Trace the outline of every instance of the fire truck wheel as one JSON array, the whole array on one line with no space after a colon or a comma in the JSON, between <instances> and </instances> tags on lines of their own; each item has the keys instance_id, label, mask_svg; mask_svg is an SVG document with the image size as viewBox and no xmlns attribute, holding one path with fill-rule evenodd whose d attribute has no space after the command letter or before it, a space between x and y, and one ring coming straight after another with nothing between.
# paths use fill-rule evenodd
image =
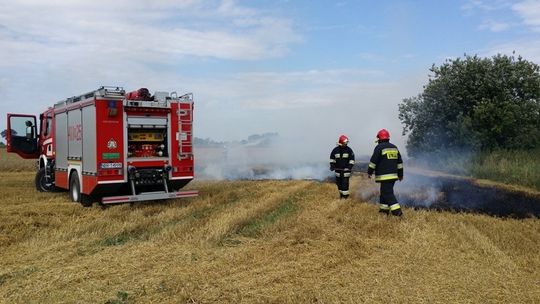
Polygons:
<instances>
[{"instance_id":1,"label":"fire truck wheel","mask_svg":"<svg viewBox=\"0 0 540 304\"><path fill-rule=\"evenodd\" d=\"M46 178L45 167L41 167L43 168L40 168L36 175L35 180L35 185L37 190L41 192L47 192L54 191L55 187L53 183L47 182Z\"/></svg>"},{"instance_id":2,"label":"fire truck wheel","mask_svg":"<svg viewBox=\"0 0 540 304\"><path fill-rule=\"evenodd\" d=\"M86 207L90 207L93 205L93 201L91 197L82 193L81 194L80 182L77 174L73 173L70 177L70 184L69 191L70 197L73 202L80 202L82 206Z\"/></svg>"},{"instance_id":3,"label":"fire truck wheel","mask_svg":"<svg viewBox=\"0 0 540 304\"><path fill-rule=\"evenodd\" d=\"M81 200L81 191L79 179L76 172L75 172L71 174L70 178L69 187L69 191L70 199L74 202L80 202Z\"/></svg>"},{"instance_id":4,"label":"fire truck wheel","mask_svg":"<svg viewBox=\"0 0 540 304\"><path fill-rule=\"evenodd\" d=\"M89 195L81 194L81 200L80 202L83 207L92 207L94 201L93 200Z\"/></svg>"}]
</instances>

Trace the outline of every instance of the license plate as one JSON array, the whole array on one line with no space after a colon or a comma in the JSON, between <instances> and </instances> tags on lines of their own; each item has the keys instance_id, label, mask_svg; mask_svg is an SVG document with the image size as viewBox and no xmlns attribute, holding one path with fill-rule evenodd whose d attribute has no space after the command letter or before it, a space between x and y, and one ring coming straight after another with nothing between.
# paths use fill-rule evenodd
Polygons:
<instances>
[{"instance_id":1,"label":"license plate","mask_svg":"<svg viewBox=\"0 0 540 304\"><path fill-rule=\"evenodd\" d=\"M122 163L101 163L101 169L118 169L122 168Z\"/></svg>"}]
</instances>

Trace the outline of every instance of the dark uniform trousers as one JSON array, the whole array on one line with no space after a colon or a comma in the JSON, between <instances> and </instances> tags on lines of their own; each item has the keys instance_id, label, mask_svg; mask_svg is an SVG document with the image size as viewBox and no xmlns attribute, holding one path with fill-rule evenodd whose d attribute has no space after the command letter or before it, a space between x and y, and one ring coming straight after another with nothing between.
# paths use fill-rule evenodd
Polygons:
<instances>
[{"instance_id":1,"label":"dark uniform trousers","mask_svg":"<svg viewBox=\"0 0 540 304\"><path fill-rule=\"evenodd\" d=\"M351 173L351 171L345 171L337 169L335 170L336 180L336 184L340 194L340 198L348 198L350 193L349 192L349 180Z\"/></svg>"},{"instance_id":2,"label":"dark uniform trousers","mask_svg":"<svg viewBox=\"0 0 540 304\"><path fill-rule=\"evenodd\" d=\"M391 180L387 181L380 181L380 207L379 212L389 214L390 212L394 215L399 216L403 215L394 193L394 189L395 180Z\"/></svg>"}]
</instances>

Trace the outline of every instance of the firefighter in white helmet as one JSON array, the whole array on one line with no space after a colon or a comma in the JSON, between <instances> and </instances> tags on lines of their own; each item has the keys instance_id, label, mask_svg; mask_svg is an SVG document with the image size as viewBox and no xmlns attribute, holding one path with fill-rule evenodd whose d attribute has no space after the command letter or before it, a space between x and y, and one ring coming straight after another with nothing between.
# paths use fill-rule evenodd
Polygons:
<instances>
[{"instance_id":1,"label":"firefighter in white helmet","mask_svg":"<svg viewBox=\"0 0 540 304\"><path fill-rule=\"evenodd\" d=\"M340 198L344 199L348 198L350 194L349 189L349 181L355 161L355 157L353 151L348 145L349 140L347 136L341 135L338 140L337 145L332 151L330 155L330 170L335 172L336 182L337 187L340 194Z\"/></svg>"}]
</instances>

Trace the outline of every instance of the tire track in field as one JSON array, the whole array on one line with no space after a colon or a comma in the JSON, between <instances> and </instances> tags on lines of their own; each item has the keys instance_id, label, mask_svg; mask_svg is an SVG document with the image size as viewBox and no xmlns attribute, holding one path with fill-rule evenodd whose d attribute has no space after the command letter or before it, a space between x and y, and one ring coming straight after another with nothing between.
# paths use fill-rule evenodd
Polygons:
<instances>
[{"instance_id":1,"label":"tire track in field","mask_svg":"<svg viewBox=\"0 0 540 304\"><path fill-rule=\"evenodd\" d=\"M251 205L261 197L268 194L270 189L276 191L283 188L286 183L281 181L274 182L246 181L221 182L203 184L199 189L200 196L192 200L189 204L181 209L165 209L170 207L169 203L163 207L168 215L147 219L134 216L128 220L124 218L122 222L128 224L114 233L110 233L98 243L102 246L116 246L135 241L181 241L195 240L201 228L214 220L214 216L232 208L236 209L238 205L247 204ZM267 186L270 183L279 183L278 187ZM126 211L122 211L119 216L123 217ZM159 213L154 210L149 212L151 214ZM142 214L147 214L143 209Z\"/></svg>"},{"instance_id":2,"label":"tire track in field","mask_svg":"<svg viewBox=\"0 0 540 304\"><path fill-rule=\"evenodd\" d=\"M246 199L241 200L238 204L234 206L234 210L231 208L224 209L214 215L202 226L193 231L192 238L215 244L219 243L230 235L235 233L242 227L267 213L271 212L277 208L297 193L309 186L312 182L302 181L266 181L262 182L256 182L261 191L255 196L251 195Z\"/></svg>"},{"instance_id":3,"label":"tire track in field","mask_svg":"<svg viewBox=\"0 0 540 304\"><path fill-rule=\"evenodd\" d=\"M188 205L183 207L170 206L176 202L164 204L161 209L161 216L156 210L148 212L152 214L156 212L157 216L143 216L143 218L134 216L130 221L136 223L110 235L101 240L101 245L106 246L113 246L122 245L131 241L147 241L156 238L160 239L167 235L172 231L178 230L178 226L185 227L206 221L209 216L213 213L238 203L242 195L241 187L246 186L246 182L235 182L223 182L216 183L210 183L202 186L199 197L192 199ZM155 207L153 206L142 206L138 207L143 215L149 213L144 210ZM186 228L181 230L186 232ZM175 237L179 234L175 232Z\"/></svg>"},{"instance_id":4,"label":"tire track in field","mask_svg":"<svg viewBox=\"0 0 540 304\"><path fill-rule=\"evenodd\" d=\"M246 219L235 226L233 231L226 235L222 243L233 245L237 245L242 242L242 239L251 238L271 237L277 233L281 235L282 229L290 229L290 226L297 213L302 211L304 207L303 203L311 198L313 193L318 186L312 182L302 187L298 187L289 191L288 195L275 204L270 205L253 216Z\"/></svg>"}]
</instances>

